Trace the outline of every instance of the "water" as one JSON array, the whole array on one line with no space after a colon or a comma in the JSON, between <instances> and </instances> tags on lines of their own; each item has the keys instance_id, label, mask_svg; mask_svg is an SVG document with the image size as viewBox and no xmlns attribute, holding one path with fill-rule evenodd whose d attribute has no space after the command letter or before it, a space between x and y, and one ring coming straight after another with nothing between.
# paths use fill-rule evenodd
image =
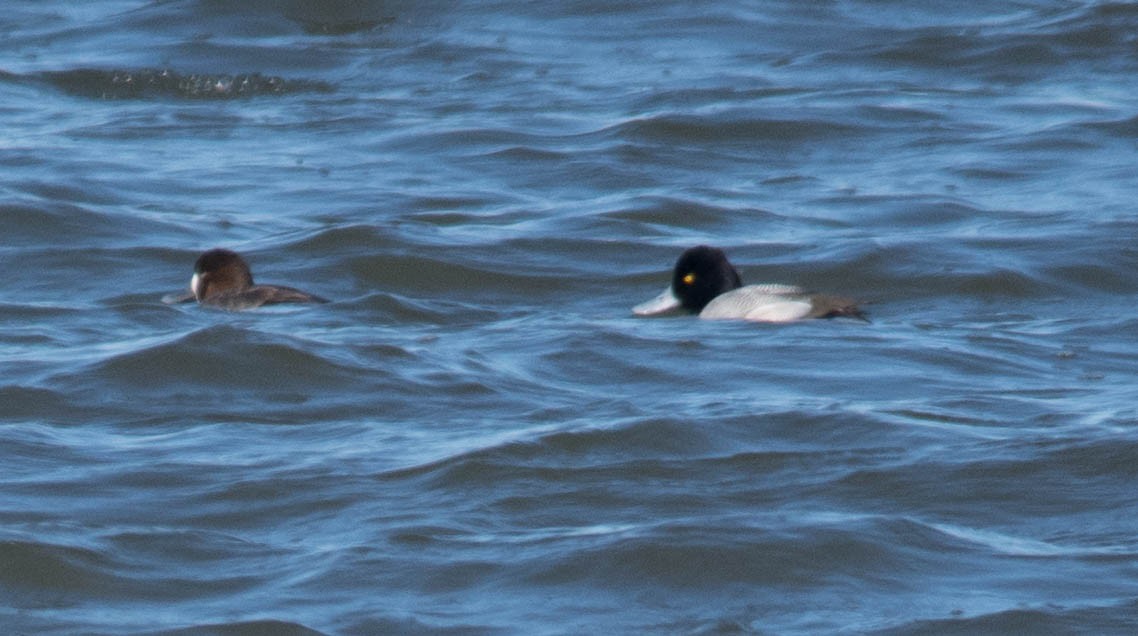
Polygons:
<instances>
[{"instance_id":1,"label":"water","mask_svg":"<svg viewBox=\"0 0 1138 636\"><path fill-rule=\"evenodd\" d=\"M1138 8L1128 3L1028 1L998 5L937 2L592 3L226 2L10 2L0 20L0 192L0 624L12 634L1133 633L1138 627L1138 407L1134 167L1138 122ZM679 252L699 242L724 247L748 282L792 283L866 299L872 324L833 320L782 326L632 317L630 307L659 293ZM244 252L260 282L289 284L335 300L329 305L231 314L159 300L186 287L197 253L218 245Z\"/></svg>"}]
</instances>

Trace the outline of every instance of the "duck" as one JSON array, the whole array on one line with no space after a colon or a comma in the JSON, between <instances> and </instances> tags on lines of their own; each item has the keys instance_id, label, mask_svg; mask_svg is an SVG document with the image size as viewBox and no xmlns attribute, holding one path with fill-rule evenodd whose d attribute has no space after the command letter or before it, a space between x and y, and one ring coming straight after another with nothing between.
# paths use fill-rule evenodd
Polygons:
<instances>
[{"instance_id":1,"label":"duck","mask_svg":"<svg viewBox=\"0 0 1138 636\"><path fill-rule=\"evenodd\" d=\"M291 303L327 303L327 300L292 287L254 283L250 267L241 255L228 249L215 248L202 253L195 262L193 275L190 282L190 293L166 296L163 300L168 303L175 303L196 301L201 305L236 311L251 309L267 305Z\"/></svg>"},{"instance_id":2,"label":"duck","mask_svg":"<svg viewBox=\"0 0 1138 636\"><path fill-rule=\"evenodd\" d=\"M706 245L698 245L684 251L676 262L670 286L658 297L633 307L633 314L640 316L650 316L670 313L681 310L696 314L702 319L719 320L742 320L758 322L782 323L813 319L847 317L869 322L866 316L853 299L812 293L798 286L782 284L760 284L744 285L737 269L731 264L723 250Z\"/></svg>"}]
</instances>

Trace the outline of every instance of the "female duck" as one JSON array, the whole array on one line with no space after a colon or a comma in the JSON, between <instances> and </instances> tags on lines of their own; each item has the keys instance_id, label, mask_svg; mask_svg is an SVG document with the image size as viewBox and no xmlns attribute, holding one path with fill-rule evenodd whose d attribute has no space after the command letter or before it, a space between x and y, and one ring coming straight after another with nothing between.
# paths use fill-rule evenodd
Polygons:
<instances>
[{"instance_id":1,"label":"female duck","mask_svg":"<svg viewBox=\"0 0 1138 636\"><path fill-rule=\"evenodd\" d=\"M681 308L707 319L736 319L764 322L786 322L816 318L850 317L866 320L865 316L853 301L843 298L809 293L796 286L776 284L742 285L741 277L720 249L702 245L685 250L675 265L671 286L658 297L632 308L636 315L653 315L665 313Z\"/></svg>"},{"instance_id":2,"label":"female duck","mask_svg":"<svg viewBox=\"0 0 1138 636\"><path fill-rule=\"evenodd\" d=\"M238 253L224 249L211 249L200 256L195 263L190 285L191 294L163 298L167 302L187 302L195 299L199 304L230 310L244 310L272 304L293 303L324 303L329 301L294 288L284 286L255 284L249 266Z\"/></svg>"}]
</instances>

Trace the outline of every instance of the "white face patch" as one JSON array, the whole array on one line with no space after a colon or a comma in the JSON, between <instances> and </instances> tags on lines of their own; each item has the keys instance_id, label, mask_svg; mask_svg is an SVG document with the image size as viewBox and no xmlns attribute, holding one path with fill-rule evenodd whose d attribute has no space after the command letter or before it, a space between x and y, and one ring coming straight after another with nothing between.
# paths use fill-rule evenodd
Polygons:
<instances>
[{"instance_id":1,"label":"white face patch","mask_svg":"<svg viewBox=\"0 0 1138 636\"><path fill-rule=\"evenodd\" d=\"M200 300L201 298L201 291L200 289L201 285L201 281L200 276L197 272L192 276L190 284L190 288L195 297Z\"/></svg>"}]
</instances>

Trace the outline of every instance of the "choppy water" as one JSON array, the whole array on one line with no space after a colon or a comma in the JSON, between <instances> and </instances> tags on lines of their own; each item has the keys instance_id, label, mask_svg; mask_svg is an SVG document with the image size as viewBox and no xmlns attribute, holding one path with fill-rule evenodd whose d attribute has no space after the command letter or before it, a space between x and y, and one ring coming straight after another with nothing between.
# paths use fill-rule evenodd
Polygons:
<instances>
[{"instance_id":1,"label":"choppy water","mask_svg":"<svg viewBox=\"0 0 1138 636\"><path fill-rule=\"evenodd\" d=\"M1044 0L1000 4L886 1L685 3L245 2L9 2L0 18L0 272L0 625L13 634L1131 633L1138 629L1138 348L1135 154L1138 136L1138 5ZM662 290L678 252L699 242L723 246L749 281L794 283L866 299L873 322L829 321L778 326L632 317L630 307ZM241 313L162 304L162 295L185 288L196 254L218 245L244 252L260 281L291 284L335 300L330 305Z\"/></svg>"}]
</instances>

